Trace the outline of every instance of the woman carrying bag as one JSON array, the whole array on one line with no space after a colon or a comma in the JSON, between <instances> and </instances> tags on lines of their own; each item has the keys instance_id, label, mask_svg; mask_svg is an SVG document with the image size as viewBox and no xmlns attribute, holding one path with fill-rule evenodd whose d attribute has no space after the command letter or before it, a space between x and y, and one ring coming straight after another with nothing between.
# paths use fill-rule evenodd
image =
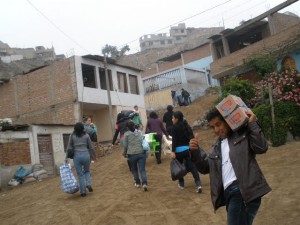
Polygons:
<instances>
[{"instance_id":1,"label":"woman carrying bag","mask_svg":"<svg viewBox=\"0 0 300 225\"><path fill-rule=\"evenodd\" d=\"M85 133L83 123L79 122L75 124L73 133L70 136L68 144L66 158L66 163L70 157L71 158L72 153L74 153L74 157L73 160L76 171L78 176L80 188L80 193L82 197L86 197L86 187L91 193L93 190L91 183L90 166L92 157L94 161L95 159L94 150L92 146L91 140L88 134Z\"/></svg>"},{"instance_id":2,"label":"woman carrying bag","mask_svg":"<svg viewBox=\"0 0 300 225\"><path fill-rule=\"evenodd\" d=\"M187 171L190 171L193 175L196 186L196 190L197 194L202 192L201 182L199 174L197 169L193 162L191 161L191 157L189 149L189 142L194 136L191 128L188 124L186 120L184 118L182 112L178 111L177 111L173 113L172 121L174 126L173 125L172 142L172 149L171 158L176 158L181 164L185 162L186 167ZM183 177L179 179L178 187L181 189L184 189L184 179Z\"/></svg>"},{"instance_id":3,"label":"woman carrying bag","mask_svg":"<svg viewBox=\"0 0 300 225\"><path fill-rule=\"evenodd\" d=\"M124 150L123 155L124 157L128 157L128 159L131 165L132 171L134 178L136 187L139 188L141 184L142 179L142 186L144 191L148 191L147 182L147 177L146 170L145 168L147 155L145 150L143 148L143 138L144 138L141 131L135 128L135 126L134 122L130 121L127 125L128 129L124 136ZM141 176L141 180L140 179L139 174L139 172Z\"/></svg>"}]
</instances>

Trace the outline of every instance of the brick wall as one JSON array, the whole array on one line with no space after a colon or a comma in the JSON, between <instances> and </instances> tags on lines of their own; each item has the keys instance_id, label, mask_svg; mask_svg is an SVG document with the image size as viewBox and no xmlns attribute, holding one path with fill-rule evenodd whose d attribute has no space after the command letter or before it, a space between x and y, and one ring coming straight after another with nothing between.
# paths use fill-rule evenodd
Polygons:
<instances>
[{"instance_id":1,"label":"brick wall","mask_svg":"<svg viewBox=\"0 0 300 225\"><path fill-rule=\"evenodd\" d=\"M189 63L211 55L210 51L210 47L209 44L206 44L199 47L189 51L185 51L183 54L183 59L185 64L187 64ZM159 65L159 72L162 72L173 68L178 67L182 65L182 61L181 58L171 62L166 62ZM153 75L157 73L156 68L151 68L153 69L143 71L142 74L142 76L143 78L148 76Z\"/></svg>"},{"instance_id":2,"label":"brick wall","mask_svg":"<svg viewBox=\"0 0 300 225\"><path fill-rule=\"evenodd\" d=\"M283 31L274 35L264 39L238 51L234 52L227 56L217 60L211 63L211 71L214 78L218 78L222 76L228 75L230 74L226 74L226 71L241 65L244 63L244 60L256 54L260 54L264 52L270 51L272 49L277 49L285 43L291 40L295 37L300 34L300 22L298 24L286 29Z\"/></svg>"},{"instance_id":3,"label":"brick wall","mask_svg":"<svg viewBox=\"0 0 300 225\"><path fill-rule=\"evenodd\" d=\"M28 139L14 139L10 142L0 143L0 157L1 165L4 166L12 166L24 164L31 164L30 148L29 141Z\"/></svg>"},{"instance_id":4,"label":"brick wall","mask_svg":"<svg viewBox=\"0 0 300 225\"><path fill-rule=\"evenodd\" d=\"M17 76L7 83L2 84L0 87L0 118L12 117L14 124L68 124L66 125L74 124L75 120L74 115L74 101L76 98L74 90L76 88L75 75L71 73L70 60L67 59L62 61L56 62L51 65L27 74Z\"/></svg>"}]
</instances>

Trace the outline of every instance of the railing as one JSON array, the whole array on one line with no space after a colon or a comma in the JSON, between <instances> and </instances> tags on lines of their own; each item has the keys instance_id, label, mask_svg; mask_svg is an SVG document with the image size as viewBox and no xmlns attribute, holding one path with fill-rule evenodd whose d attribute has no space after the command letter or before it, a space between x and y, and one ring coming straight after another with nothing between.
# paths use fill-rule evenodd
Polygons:
<instances>
[{"instance_id":1,"label":"railing","mask_svg":"<svg viewBox=\"0 0 300 225\"><path fill-rule=\"evenodd\" d=\"M154 77L149 78L144 80L143 83L144 83L145 93L148 93L163 89L173 86L177 84L181 84L182 82L181 76L181 72L179 68L172 70L165 73L160 74Z\"/></svg>"}]
</instances>

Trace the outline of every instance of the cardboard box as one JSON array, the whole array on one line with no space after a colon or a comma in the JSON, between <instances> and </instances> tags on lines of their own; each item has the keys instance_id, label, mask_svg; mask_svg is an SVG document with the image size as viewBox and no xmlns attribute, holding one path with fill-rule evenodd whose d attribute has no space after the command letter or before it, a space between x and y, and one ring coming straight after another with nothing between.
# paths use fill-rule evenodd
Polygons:
<instances>
[{"instance_id":1,"label":"cardboard box","mask_svg":"<svg viewBox=\"0 0 300 225\"><path fill-rule=\"evenodd\" d=\"M225 120L232 130L234 131L238 129L242 126L248 122L249 118L246 114L247 110L246 109L242 107L237 107L232 113L226 117L225 116Z\"/></svg>"},{"instance_id":2,"label":"cardboard box","mask_svg":"<svg viewBox=\"0 0 300 225\"><path fill-rule=\"evenodd\" d=\"M216 107L223 117L225 117L229 115L232 112L238 107L241 107L248 108L245 104L240 97L233 95L229 95L221 101Z\"/></svg>"},{"instance_id":3,"label":"cardboard box","mask_svg":"<svg viewBox=\"0 0 300 225\"><path fill-rule=\"evenodd\" d=\"M247 112L253 112L246 105L239 96L229 95L220 102L216 107L227 123L233 131L237 130L238 129L243 125L248 122L249 118L246 113Z\"/></svg>"}]
</instances>

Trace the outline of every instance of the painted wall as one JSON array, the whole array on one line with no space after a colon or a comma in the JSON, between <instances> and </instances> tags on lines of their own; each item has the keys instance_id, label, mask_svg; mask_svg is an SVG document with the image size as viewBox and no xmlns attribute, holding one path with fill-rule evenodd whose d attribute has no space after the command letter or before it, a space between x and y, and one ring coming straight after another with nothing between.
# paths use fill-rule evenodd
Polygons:
<instances>
[{"instance_id":1,"label":"painted wall","mask_svg":"<svg viewBox=\"0 0 300 225\"><path fill-rule=\"evenodd\" d=\"M287 55L288 56L292 57L295 60L296 64L296 68L299 72L300 70L300 49L298 49L294 51ZM277 69L280 70L281 68L282 60L284 59L281 59L277 61Z\"/></svg>"},{"instance_id":2,"label":"painted wall","mask_svg":"<svg viewBox=\"0 0 300 225\"><path fill-rule=\"evenodd\" d=\"M110 91L111 97L111 101L112 105L122 105L131 106L138 105L144 107L144 97L143 95L144 91L141 76L139 72L134 70L129 69L114 65L109 64L108 67L112 72L112 77L114 88L116 90ZM99 74L98 67L104 68L103 62L98 61L84 58L77 56L75 56L76 77L77 83L78 97L79 101L91 103L101 104L108 105L108 99L107 90L102 90L100 87ZM120 92L116 89L118 82L117 76L117 72L126 73L127 77L127 81L129 80L127 75L136 75L138 79L138 82L140 93L139 95L127 93ZM96 76L97 88L83 87L83 83L81 67L82 63L97 67L95 72ZM128 82L127 82L129 89L130 87Z\"/></svg>"}]
</instances>

